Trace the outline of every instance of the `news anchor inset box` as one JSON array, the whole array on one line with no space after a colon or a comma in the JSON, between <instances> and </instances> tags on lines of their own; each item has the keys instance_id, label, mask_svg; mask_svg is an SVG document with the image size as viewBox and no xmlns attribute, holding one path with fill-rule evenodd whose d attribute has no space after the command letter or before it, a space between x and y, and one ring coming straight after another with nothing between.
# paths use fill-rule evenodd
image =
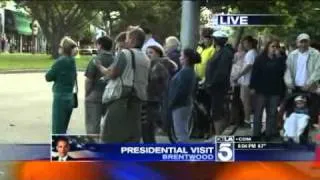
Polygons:
<instances>
[{"instance_id":1,"label":"news anchor inset box","mask_svg":"<svg viewBox=\"0 0 320 180\"><path fill-rule=\"evenodd\" d=\"M53 135L52 137L51 148L51 160L54 161L58 161L62 162L67 161L86 161L99 160L98 156L96 152L99 136L83 135Z\"/></svg>"}]
</instances>

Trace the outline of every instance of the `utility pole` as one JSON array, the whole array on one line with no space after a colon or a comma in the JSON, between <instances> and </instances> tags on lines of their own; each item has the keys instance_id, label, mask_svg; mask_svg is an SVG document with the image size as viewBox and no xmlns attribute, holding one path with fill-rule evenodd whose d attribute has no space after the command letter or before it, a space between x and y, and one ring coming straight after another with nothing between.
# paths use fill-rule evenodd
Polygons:
<instances>
[{"instance_id":1,"label":"utility pole","mask_svg":"<svg viewBox=\"0 0 320 180\"><path fill-rule=\"evenodd\" d=\"M195 49L197 45L197 43L199 39L200 16L200 5L198 0L191 0L185 1L187 0L182 0L182 5L181 26L181 30L180 39L182 46L182 48L191 48Z\"/></svg>"}]
</instances>

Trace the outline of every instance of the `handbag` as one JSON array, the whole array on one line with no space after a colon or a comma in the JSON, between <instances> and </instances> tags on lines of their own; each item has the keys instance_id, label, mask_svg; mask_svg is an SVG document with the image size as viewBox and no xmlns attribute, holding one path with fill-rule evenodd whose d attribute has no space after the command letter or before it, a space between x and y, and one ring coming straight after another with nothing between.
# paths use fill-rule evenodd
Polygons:
<instances>
[{"instance_id":1,"label":"handbag","mask_svg":"<svg viewBox=\"0 0 320 180\"><path fill-rule=\"evenodd\" d=\"M77 80L77 76L76 74L75 85L75 91L73 93L73 108L78 108L78 85Z\"/></svg>"},{"instance_id":2,"label":"handbag","mask_svg":"<svg viewBox=\"0 0 320 180\"><path fill-rule=\"evenodd\" d=\"M132 89L130 95L126 95L124 96L125 93L124 88L122 77L121 76L117 78L109 80L109 81L105 88L102 99L102 103L105 104L109 104L115 100L121 99L121 98L130 96L134 90L134 83L132 83ZM131 53L131 61L133 72L133 82L134 82L135 64L135 57L133 52L130 48L129 50Z\"/></svg>"}]
</instances>

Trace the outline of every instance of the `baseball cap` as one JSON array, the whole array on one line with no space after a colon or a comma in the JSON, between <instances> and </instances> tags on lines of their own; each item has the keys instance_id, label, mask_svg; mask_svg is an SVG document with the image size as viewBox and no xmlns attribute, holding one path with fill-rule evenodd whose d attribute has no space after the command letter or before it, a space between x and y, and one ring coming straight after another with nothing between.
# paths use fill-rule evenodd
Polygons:
<instances>
[{"instance_id":1,"label":"baseball cap","mask_svg":"<svg viewBox=\"0 0 320 180\"><path fill-rule=\"evenodd\" d=\"M228 34L226 32L218 30L218 31L213 32L212 36L214 37L221 38L228 38Z\"/></svg>"},{"instance_id":2,"label":"baseball cap","mask_svg":"<svg viewBox=\"0 0 320 180\"><path fill-rule=\"evenodd\" d=\"M302 96L298 96L293 100L296 102L301 101L306 102L306 98Z\"/></svg>"},{"instance_id":3,"label":"baseball cap","mask_svg":"<svg viewBox=\"0 0 320 180\"><path fill-rule=\"evenodd\" d=\"M298 34L297 40L298 42L302 40L310 40L310 36L308 34L304 33L303 33L299 35Z\"/></svg>"}]
</instances>

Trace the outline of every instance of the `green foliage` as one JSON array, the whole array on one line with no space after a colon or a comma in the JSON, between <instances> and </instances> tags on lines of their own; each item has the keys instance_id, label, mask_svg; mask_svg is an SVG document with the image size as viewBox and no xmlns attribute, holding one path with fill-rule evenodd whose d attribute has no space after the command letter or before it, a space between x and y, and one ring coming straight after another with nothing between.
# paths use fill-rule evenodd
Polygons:
<instances>
[{"instance_id":1,"label":"green foliage","mask_svg":"<svg viewBox=\"0 0 320 180\"><path fill-rule=\"evenodd\" d=\"M84 33L79 34L80 45L82 46L83 45L91 45L93 43L94 37L95 34L88 29L83 32Z\"/></svg>"},{"instance_id":2,"label":"green foliage","mask_svg":"<svg viewBox=\"0 0 320 180\"><path fill-rule=\"evenodd\" d=\"M320 11L316 11L315 8L320 6L320 1L276 1L276 6L271 7L270 10L271 13L279 13L285 15L285 23L281 26L272 28L268 28L270 33L271 34L275 34L279 36L284 41L291 42L295 40L296 36L300 33L304 32L309 34L314 39L320 39L320 31L317 29L320 25L320 16L319 18Z\"/></svg>"},{"instance_id":3,"label":"green foliage","mask_svg":"<svg viewBox=\"0 0 320 180\"><path fill-rule=\"evenodd\" d=\"M246 34L250 34L255 36L259 34L267 36L273 36L275 35L284 41L290 42L295 40L296 36L300 33L304 32L310 34L312 39L320 39L320 31L318 30L320 26L320 11L315 8L320 7L320 1L314 1L310 0L302 1L280 0L261 1L242 0L244 1L237 1L231 4L230 1L209 1L208 8L213 7L213 12L224 12L223 7L232 8L233 13L252 14L283 14L283 25L278 26L274 27L246 27L244 35ZM239 28L235 28L235 30L239 30Z\"/></svg>"},{"instance_id":4,"label":"green foliage","mask_svg":"<svg viewBox=\"0 0 320 180\"><path fill-rule=\"evenodd\" d=\"M49 43L49 47L51 48L51 54L55 59L58 55L58 47L59 42L63 36L79 36L79 33L83 32L84 28L88 26L89 22L96 16L97 12L92 10L89 5L87 1L83 0L76 0L65 1L51 0L53 1L45 0L31 0L27 1L17 1L19 6L24 7L31 14L34 19L37 19L45 36Z\"/></svg>"},{"instance_id":5,"label":"green foliage","mask_svg":"<svg viewBox=\"0 0 320 180\"><path fill-rule=\"evenodd\" d=\"M145 24L151 29L158 39L163 40L168 36L173 35L178 36L180 31L181 9L181 1L163 1L160 0L156 1L126 1L128 2L121 5L126 6L120 12L119 20L114 24L114 28L112 34L116 34L120 32L125 30L130 25L138 25Z\"/></svg>"}]
</instances>

